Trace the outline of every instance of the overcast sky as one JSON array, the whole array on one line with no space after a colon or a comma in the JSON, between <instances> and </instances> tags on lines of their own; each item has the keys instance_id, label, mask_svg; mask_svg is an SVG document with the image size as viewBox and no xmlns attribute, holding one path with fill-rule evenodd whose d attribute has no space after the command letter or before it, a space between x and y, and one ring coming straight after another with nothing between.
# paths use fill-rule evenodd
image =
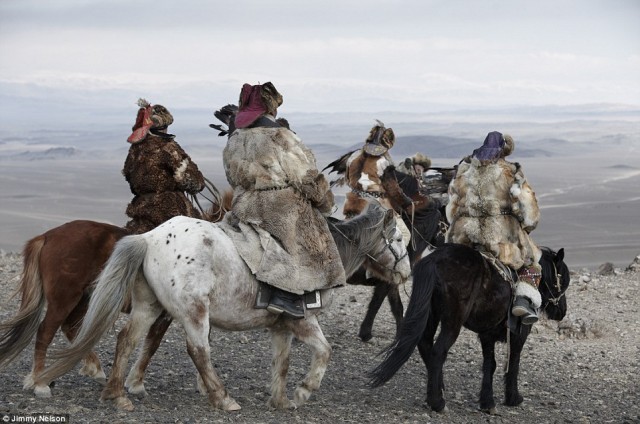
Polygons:
<instances>
[{"instance_id":1,"label":"overcast sky","mask_svg":"<svg viewBox=\"0 0 640 424\"><path fill-rule=\"evenodd\" d=\"M640 104L640 0L489 0L485 1L427 0L402 1L380 0L354 1L344 0L302 1L266 0L191 1L111 0L1 0L0 7L0 90L20 84L24 91L59 89L70 92L111 90L115 93L139 93L179 106L210 107L224 101L236 101L241 84L272 81L281 92L290 110L402 107L509 105L560 105L590 103Z\"/></svg>"}]
</instances>

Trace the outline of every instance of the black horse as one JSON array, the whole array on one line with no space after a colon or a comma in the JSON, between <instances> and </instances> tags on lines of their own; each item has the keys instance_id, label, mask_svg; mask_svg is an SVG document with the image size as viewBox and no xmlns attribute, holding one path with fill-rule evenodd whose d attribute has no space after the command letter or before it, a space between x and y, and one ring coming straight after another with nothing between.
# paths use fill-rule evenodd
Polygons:
<instances>
[{"instance_id":1,"label":"black horse","mask_svg":"<svg viewBox=\"0 0 640 424\"><path fill-rule=\"evenodd\" d=\"M495 403L493 395L493 377L496 367L494 348L497 341L507 341L507 325L510 302L512 298L511 285L480 253L470 247L454 244L446 244L415 264L413 271L414 279L412 294L403 323L394 343L385 352L385 360L372 371L370 384L374 387L381 386L391 378L409 358L417 345L427 369L427 402L431 409L440 412L445 408L444 389L442 370L449 350L456 340L463 326L479 335L483 356L483 376L480 397L480 409L486 412L495 412ZM542 299L541 310L551 319L559 321L565 316L567 307L565 294L570 282L569 270L564 262L564 248L556 252L543 247L540 263L542 267L542 280L539 287ZM521 352L532 326L519 325L510 333L508 368L505 377L505 405L518 406L523 400L518 390L518 375ZM434 345L434 337L439 324L441 328Z\"/></svg>"},{"instance_id":2,"label":"black horse","mask_svg":"<svg viewBox=\"0 0 640 424\"><path fill-rule=\"evenodd\" d=\"M393 207L400 215L411 232L411 238L407 249L412 266L425 253L434 249L444 243L444 231L446 224L442 205L431 198L422 194L418 182L414 177L396 170L394 166L389 166L385 170L381 179L389 200ZM372 337L372 329L375 318L386 297L396 322L398 332L402 322L404 310L399 290L399 286L390 284L375 278L367 278L363 269L353 275L346 281L350 284L374 286L374 291L358 333L362 341L369 341Z\"/></svg>"}]
</instances>

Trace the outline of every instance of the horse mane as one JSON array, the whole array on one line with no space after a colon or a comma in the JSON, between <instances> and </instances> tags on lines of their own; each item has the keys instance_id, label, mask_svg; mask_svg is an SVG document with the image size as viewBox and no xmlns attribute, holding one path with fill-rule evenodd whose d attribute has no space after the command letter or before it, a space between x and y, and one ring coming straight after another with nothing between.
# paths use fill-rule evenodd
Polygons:
<instances>
[{"instance_id":1,"label":"horse mane","mask_svg":"<svg viewBox=\"0 0 640 424\"><path fill-rule=\"evenodd\" d=\"M348 270L354 270L361 264L363 256L371 253L380 241L381 235L384 230L384 222L385 210L380 206L374 203L369 203L368 207L359 215L351 219L342 221L331 217L327 218L329 228L343 259L350 262L343 264L345 271L349 274Z\"/></svg>"},{"instance_id":2,"label":"horse mane","mask_svg":"<svg viewBox=\"0 0 640 424\"><path fill-rule=\"evenodd\" d=\"M230 210L232 206L233 192L231 189L226 189L222 195L221 204L218 204L212 201L210 208L204 212L203 217L204 220L215 223L221 221L226 213Z\"/></svg>"}]
</instances>

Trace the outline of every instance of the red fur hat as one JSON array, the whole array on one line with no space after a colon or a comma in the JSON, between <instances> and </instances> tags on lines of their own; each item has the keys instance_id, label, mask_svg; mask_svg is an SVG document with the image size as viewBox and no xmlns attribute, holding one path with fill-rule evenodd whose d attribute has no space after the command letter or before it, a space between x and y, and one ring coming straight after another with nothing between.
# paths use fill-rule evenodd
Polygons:
<instances>
[{"instance_id":1,"label":"red fur hat","mask_svg":"<svg viewBox=\"0 0 640 424\"><path fill-rule=\"evenodd\" d=\"M282 97L270 81L261 85L256 85L244 84L242 88L239 100L239 110L235 118L235 124L236 128L246 128L253 124L259 117L266 114L270 114L275 117L277 113L277 108L281 105L283 101Z\"/></svg>"}]
</instances>

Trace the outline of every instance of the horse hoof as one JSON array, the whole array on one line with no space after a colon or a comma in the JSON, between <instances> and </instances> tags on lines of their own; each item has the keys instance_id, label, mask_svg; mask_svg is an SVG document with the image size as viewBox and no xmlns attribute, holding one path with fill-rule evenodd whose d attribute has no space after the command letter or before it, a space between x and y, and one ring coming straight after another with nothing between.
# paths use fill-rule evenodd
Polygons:
<instances>
[{"instance_id":1,"label":"horse hoof","mask_svg":"<svg viewBox=\"0 0 640 424\"><path fill-rule=\"evenodd\" d=\"M201 377L198 374L197 381L197 388L198 392L202 395L207 395L208 391Z\"/></svg>"},{"instance_id":2,"label":"horse hoof","mask_svg":"<svg viewBox=\"0 0 640 424\"><path fill-rule=\"evenodd\" d=\"M229 397L223 400L221 409L228 412L236 411L241 409L240 405L233 399Z\"/></svg>"},{"instance_id":3,"label":"horse hoof","mask_svg":"<svg viewBox=\"0 0 640 424\"><path fill-rule=\"evenodd\" d=\"M92 377L93 379L102 385L106 385L107 380L106 375L103 371L100 371L100 372Z\"/></svg>"},{"instance_id":4,"label":"horse hoof","mask_svg":"<svg viewBox=\"0 0 640 424\"><path fill-rule=\"evenodd\" d=\"M443 415L448 413L448 408L445 404L445 406L439 409L432 407L431 409L435 412Z\"/></svg>"},{"instance_id":5,"label":"horse hoof","mask_svg":"<svg viewBox=\"0 0 640 424\"><path fill-rule=\"evenodd\" d=\"M298 408L297 407L296 403L286 398L277 401L273 398L270 398L268 404L270 407L275 409L282 410L295 410Z\"/></svg>"},{"instance_id":6,"label":"horse hoof","mask_svg":"<svg viewBox=\"0 0 640 424\"><path fill-rule=\"evenodd\" d=\"M23 390L29 390L33 389L35 384L34 381L33 374L31 373L26 376L25 377L23 381Z\"/></svg>"},{"instance_id":7,"label":"horse hoof","mask_svg":"<svg viewBox=\"0 0 640 424\"><path fill-rule=\"evenodd\" d=\"M359 334L359 338L360 338L362 342L367 342L371 340L372 338L372 334L368 333L370 334Z\"/></svg>"},{"instance_id":8,"label":"horse hoof","mask_svg":"<svg viewBox=\"0 0 640 424\"><path fill-rule=\"evenodd\" d=\"M294 395L294 403L296 406L300 406L304 404L310 397L311 395L311 391L303 387L299 387L295 390Z\"/></svg>"},{"instance_id":9,"label":"horse hoof","mask_svg":"<svg viewBox=\"0 0 640 424\"><path fill-rule=\"evenodd\" d=\"M34 393L36 397L41 398L47 398L52 396L51 390L50 387L45 385L46 386L35 386L34 389Z\"/></svg>"},{"instance_id":10,"label":"horse hoof","mask_svg":"<svg viewBox=\"0 0 640 424\"><path fill-rule=\"evenodd\" d=\"M144 384L136 384L134 385L129 385L127 388L128 393L133 395L140 396L147 396L147 393Z\"/></svg>"},{"instance_id":11,"label":"horse hoof","mask_svg":"<svg viewBox=\"0 0 640 424\"><path fill-rule=\"evenodd\" d=\"M132 403L128 398L124 397L119 397L114 400L115 405L118 409L130 412L134 410L134 407Z\"/></svg>"}]
</instances>

